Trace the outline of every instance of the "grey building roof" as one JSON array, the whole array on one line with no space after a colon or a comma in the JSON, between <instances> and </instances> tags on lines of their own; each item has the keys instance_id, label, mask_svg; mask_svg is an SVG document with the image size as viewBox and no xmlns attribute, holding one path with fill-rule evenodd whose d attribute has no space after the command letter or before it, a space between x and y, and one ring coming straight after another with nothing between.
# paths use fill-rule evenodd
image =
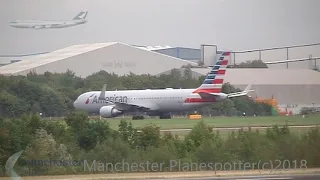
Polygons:
<instances>
[{"instance_id":1,"label":"grey building roof","mask_svg":"<svg viewBox=\"0 0 320 180\"><path fill-rule=\"evenodd\" d=\"M104 70L111 73L115 73L121 75L127 74L131 72L137 74L156 74L174 68L179 68L183 65L191 64L196 65L195 63L152 51L117 42L112 42L108 43L86 44L72 46L45 54L31 57L19 62L0 67L0 74L11 75L25 75L31 71L34 71L40 74L46 72L46 71L59 73L64 72L68 69L74 71L78 75L84 77L101 70Z\"/></svg>"},{"instance_id":2,"label":"grey building roof","mask_svg":"<svg viewBox=\"0 0 320 180\"><path fill-rule=\"evenodd\" d=\"M197 61L201 60L201 50L199 49L188 48L180 47L176 47L172 48L158 49L152 50L159 53L168 55L174 57L175 57L186 60L197 60Z\"/></svg>"},{"instance_id":3,"label":"grey building roof","mask_svg":"<svg viewBox=\"0 0 320 180\"><path fill-rule=\"evenodd\" d=\"M72 46L55 51L54 51L50 53L39 55L24 59L24 60L19 62L0 67L0 73L3 74L11 74L30 69L47 64L61 60L74 56L105 47L116 43L112 42L110 43L89 44L85 44Z\"/></svg>"}]
</instances>

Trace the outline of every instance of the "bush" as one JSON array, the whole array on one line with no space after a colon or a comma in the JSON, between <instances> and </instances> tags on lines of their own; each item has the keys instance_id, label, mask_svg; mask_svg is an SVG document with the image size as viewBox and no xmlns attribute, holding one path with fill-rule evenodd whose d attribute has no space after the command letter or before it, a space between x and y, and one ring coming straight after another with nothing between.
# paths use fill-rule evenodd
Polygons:
<instances>
[{"instance_id":1,"label":"bush","mask_svg":"<svg viewBox=\"0 0 320 180\"><path fill-rule=\"evenodd\" d=\"M85 160L90 164L94 162L98 165L104 164L104 172L106 172L106 165L109 172L114 171L112 164L124 162L131 164L134 163L142 163L140 171L147 171L147 166L146 162L153 163L163 163L162 171L178 171L186 168L185 164L194 163L198 165L201 163L222 163L245 162L249 163L266 162L289 161L291 168L295 166L305 168L305 162L308 167L320 167L320 130L316 128L312 129L305 133L300 135L290 131L289 127L285 126L281 127L275 125L264 133L257 131L243 129L229 133L226 138L221 137L220 132L214 132L210 126L206 125L204 121L201 121L182 139L169 133L161 135L159 128L153 124L149 124L141 128L134 128L131 123L122 120L119 126L119 132L111 130L108 125L103 121L87 121L85 114L73 114L63 120L48 123L40 119L36 116L25 116L20 119L6 120L8 119L0 119L1 130L0 139L1 164L5 164L6 160L13 154L21 150L25 150L22 155L20 161L40 159L46 160L47 159L70 160L82 162ZM46 169L42 167L31 167L37 170L42 170L50 174L98 173L90 171L85 172L83 169L83 163L77 166L51 166ZM16 170L25 171L27 167L23 163L19 163ZM179 163L171 167L172 162ZM242 167L236 166L231 169L237 169ZM127 172L128 168L119 170ZM263 168L271 168L269 165ZM1 172L6 172L3 168ZM192 170L200 170L196 168Z\"/></svg>"}]
</instances>

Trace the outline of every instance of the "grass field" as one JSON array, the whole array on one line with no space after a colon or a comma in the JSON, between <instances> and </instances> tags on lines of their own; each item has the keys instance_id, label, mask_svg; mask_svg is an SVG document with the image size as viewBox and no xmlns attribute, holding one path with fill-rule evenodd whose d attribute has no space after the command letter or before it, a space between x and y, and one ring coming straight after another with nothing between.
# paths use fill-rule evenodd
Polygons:
<instances>
[{"instance_id":1,"label":"grass field","mask_svg":"<svg viewBox=\"0 0 320 180\"><path fill-rule=\"evenodd\" d=\"M223 129L221 130L215 130L212 132L218 133L223 138L227 138L228 136L232 131L237 132L238 130ZM293 134L297 134L297 135L308 132L311 129L309 128L290 128L290 130ZM173 131L175 132L171 132L171 134L176 135L183 139L190 131ZM252 128L252 131L256 131L257 130L261 133L265 133L266 131L266 129ZM164 133L163 131L162 135Z\"/></svg>"},{"instance_id":2,"label":"grass field","mask_svg":"<svg viewBox=\"0 0 320 180\"><path fill-rule=\"evenodd\" d=\"M240 127L257 126L261 126L284 125L286 124L291 125L320 125L320 116L313 116L304 118L301 116L279 116L275 117L219 117L205 118L201 119L208 125L211 125L215 127ZM129 119L131 118L115 118L113 119L106 119L109 123L111 128L117 129L121 119L124 119L132 123L134 127L142 127L146 125L151 123L156 125L160 127L160 129L176 129L191 128L195 126L200 120L192 120L185 118L161 119L156 119L134 120Z\"/></svg>"},{"instance_id":3,"label":"grass field","mask_svg":"<svg viewBox=\"0 0 320 180\"><path fill-rule=\"evenodd\" d=\"M224 117L204 118L201 119L208 125L212 125L214 128L235 127L245 127L243 128L252 127L269 127L273 125L287 125L291 126L296 125L296 126L319 125L320 127L320 116L315 116L303 118L302 116L284 116L272 117ZM154 124L160 127L161 130L180 129L190 129L194 127L200 120L191 120L187 118L160 119L155 119L136 120L132 120L128 117L126 118L122 118L106 119L109 123L111 128L117 130L119 124L122 119L124 119L132 123L134 127L142 127L148 124ZM301 134L308 131L310 128L296 127L291 129L293 133ZM221 137L228 137L228 134L233 131L238 131L231 129L221 129L218 130ZM177 135L181 138L183 138L191 131L172 131L171 134ZM259 132L264 133L267 129L259 129ZM258 128L252 128L252 130L256 130ZM214 131L217 132L217 130Z\"/></svg>"}]
</instances>

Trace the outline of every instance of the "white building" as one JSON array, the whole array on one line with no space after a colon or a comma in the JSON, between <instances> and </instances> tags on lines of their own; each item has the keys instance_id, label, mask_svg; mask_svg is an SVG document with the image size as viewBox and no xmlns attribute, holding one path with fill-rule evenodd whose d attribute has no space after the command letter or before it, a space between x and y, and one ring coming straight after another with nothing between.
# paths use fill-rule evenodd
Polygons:
<instances>
[{"instance_id":1,"label":"white building","mask_svg":"<svg viewBox=\"0 0 320 180\"><path fill-rule=\"evenodd\" d=\"M261 98L275 98L278 102L281 108L287 107L295 113L299 113L300 107L311 107L313 106L320 107L320 72L312 70L304 69L268 69L262 68L258 69L248 68L229 68L226 73L224 83L228 82L237 88L244 89L247 85L252 84L252 89L255 90L254 92L249 94L253 97L257 96ZM193 77L196 78L207 75L211 68L191 68ZM164 74L168 74L171 72L169 71L161 73ZM182 74L185 69L179 69Z\"/></svg>"},{"instance_id":2,"label":"white building","mask_svg":"<svg viewBox=\"0 0 320 180\"><path fill-rule=\"evenodd\" d=\"M72 46L48 53L31 57L19 62L14 63L0 67L0 74L9 75L25 75L32 71L42 75L45 71L60 73L66 72L68 69L73 71L77 76L85 77L101 70L111 73L115 73L121 75L129 74L131 72L138 75L141 74L148 74L155 75L173 68L179 68L184 65L190 64L197 65L195 63L155 52L142 48L140 48L117 42L109 42L111 43L87 44Z\"/></svg>"}]
</instances>

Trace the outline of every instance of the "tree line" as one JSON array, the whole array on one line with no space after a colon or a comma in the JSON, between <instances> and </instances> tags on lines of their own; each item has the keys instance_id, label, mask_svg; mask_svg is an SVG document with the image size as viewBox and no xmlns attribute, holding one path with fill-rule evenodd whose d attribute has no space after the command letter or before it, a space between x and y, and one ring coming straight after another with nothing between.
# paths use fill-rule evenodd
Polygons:
<instances>
[{"instance_id":1,"label":"tree line","mask_svg":"<svg viewBox=\"0 0 320 180\"><path fill-rule=\"evenodd\" d=\"M56 121L43 120L37 115L25 115L19 118L10 119L0 118L0 156L1 174L6 175L4 166L8 158L16 152L23 151L15 166L15 171L20 175L37 175L77 174L90 173L127 172L131 169L123 169L122 166L112 170L112 164L124 162L131 164L136 163L145 165L147 161L153 163L163 163L163 168L153 171L194 171L200 169L196 167L190 170L185 164L198 164L220 163L224 164L236 162L243 165L229 167L225 170L243 170L245 162L254 165L249 169L270 169L273 162L273 170L277 165L277 169L305 169L320 166L320 131L316 127L300 134L293 132L286 126L274 126L263 132L256 130L240 130L231 132L224 137L219 131L215 131L202 120L183 138L169 133L161 134L158 126L151 124L137 128L133 127L130 121L121 120L117 130L112 130L106 120L89 120L86 113L74 112L63 119ZM50 164L41 164L38 160L54 162ZM210 167L206 166L203 170L214 171ZM172 162L181 162L177 164L173 166ZM138 171L147 171L146 167ZM215 170L224 170L219 167ZM261 163L267 163L263 167Z\"/></svg>"},{"instance_id":2,"label":"tree line","mask_svg":"<svg viewBox=\"0 0 320 180\"><path fill-rule=\"evenodd\" d=\"M19 117L26 113L40 113L46 117L59 117L68 115L74 110L73 103L76 98L82 93L92 90L100 90L105 82L107 85L107 90L145 89L168 88L166 87L177 88L198 88L204 80L204 76L197 79L192 78L191 68L186 68L183 73L174 68L170 74L157 76L147 75L149 74L139 75L131 74L123 76L119 76L113 73L109 73L105 71L101 71L84 78L77 76L71 70L64 73L55 73L47 72L43 74L38 74L31 72L25 76L6 76L0 75L0 117ZM200 112L213 112L217 115L227 115L236 112L242 113L244 112L248 115L271 115L271 107L265 104L257 103L245 97L240 97L218 103L203 109L199 109ZM223 85L223 92L227 93L241 91L227 83Z\"/></svg>"}]
</instances>

